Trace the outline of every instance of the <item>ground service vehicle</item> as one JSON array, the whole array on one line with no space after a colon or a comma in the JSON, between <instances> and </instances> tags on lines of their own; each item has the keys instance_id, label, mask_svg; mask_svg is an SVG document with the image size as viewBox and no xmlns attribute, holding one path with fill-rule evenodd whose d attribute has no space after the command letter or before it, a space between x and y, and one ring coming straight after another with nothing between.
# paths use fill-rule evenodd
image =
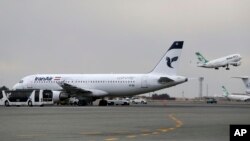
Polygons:
<instances>
[{"instance_id":1,"label":"ground service vehicle","mask_svg":"<svg viewBox=\"0 0 250 141\"><path fill-rule=\"evenodd\" d=\"M213 98L210 98L206 100L207 104L217 104L217 100Z\"/></svg>"},{"instance_id":2,"label":"ground service vehicle","mask_svg":"<svg viewBox=\"0 0 250 141\"><path fill-rule=\"evenodd\" d=\"M108 100L107 99L108 105L130 105L129 101L123 98L114 98L116 99Z\"/></svg>"},{"instance_id":3,"label":"ground service vehicle","mask_svg":"<svg viewBox=\"0 0 250 141\"><path fill-rule=\"evenodd\" d=\"M79 103L79 99L75 98L77 97L72 97L70 98L69 99L69 104L72 105L78 105Z\"/></svg>"},{"instance_id":4,"label":"ground service vehicle","mask_svg":"<svg viewBox=\"0 0 250 141\"><path fill-rule=\"evenodd\" d=\"M131 103L136 104L147 104L147 103L146 99L140 98L132 98Z\"/></svg>"},{"instance_id":5,"label":"ground service vehicle","mask_svg":"<svg viewBox=\"0 0 250 141\"><path fill-rule=\"evenodd\" d=\"M0 105L11 106L19 106L23 105L32 106L39 105L37 106L51 105L54 103L53 100L53 95L52 91L48 90L15 90L13 91L0 91Z\"/></svg>"}]
</instances>

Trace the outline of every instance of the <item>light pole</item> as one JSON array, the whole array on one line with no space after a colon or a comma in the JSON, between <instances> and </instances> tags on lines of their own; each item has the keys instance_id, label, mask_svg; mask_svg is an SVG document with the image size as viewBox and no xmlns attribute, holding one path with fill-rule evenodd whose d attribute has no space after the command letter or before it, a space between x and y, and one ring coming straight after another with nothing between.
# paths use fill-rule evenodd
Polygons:
<instances>
[{"instance_id":1,"label":"light pole","mask_svg":"<svg viewBox=\"0 0 250 141\"><path fill-rule=\"evenodd\" d=\"M201 101L202 97L203 88L202 85L203 87L202 83L204 79L204 77L199 77L199 96Z\"/></svg>"}]
</instances>

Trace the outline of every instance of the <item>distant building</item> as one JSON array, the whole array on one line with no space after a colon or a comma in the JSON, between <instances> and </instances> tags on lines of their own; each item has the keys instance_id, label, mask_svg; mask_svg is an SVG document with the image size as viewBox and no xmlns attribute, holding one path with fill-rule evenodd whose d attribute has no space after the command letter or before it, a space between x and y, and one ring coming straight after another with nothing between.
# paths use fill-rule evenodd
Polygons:
<instances>
[{"instance_id":1,"label":"distant building","mask_svg":"<svg viewBox=\"0 0 250 141\"><path fill-rule=\"evenodd\" d=\"M152 100L174 100L177 98L171 97L167 94L163 94L157 95L159 94L153 94L152 96Z\"/></svg>"}]
</instances>

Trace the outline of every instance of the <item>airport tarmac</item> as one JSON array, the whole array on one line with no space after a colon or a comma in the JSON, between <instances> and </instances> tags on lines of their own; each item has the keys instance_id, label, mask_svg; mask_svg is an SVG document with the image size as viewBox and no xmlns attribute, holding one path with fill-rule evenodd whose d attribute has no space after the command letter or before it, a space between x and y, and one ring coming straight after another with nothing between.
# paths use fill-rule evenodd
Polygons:
<instances>
[{"instance_id":1,"label":"airport tarmac","mask_svg":"<svg viewBox=\"0 0 250 141\"><path fill-rule=\"evenodd\" d=\"M116 106L100 107L96 106L78 107L61 106L39 107L0 107L0 140L3 141L17 140L22 141L65 141L131 141L167 141L212 141L229 141L229 124L250 124L250 103L229 103L210 104L190 102L165 102L151 102L146 105Z\"/></svg>"}]
</instances>

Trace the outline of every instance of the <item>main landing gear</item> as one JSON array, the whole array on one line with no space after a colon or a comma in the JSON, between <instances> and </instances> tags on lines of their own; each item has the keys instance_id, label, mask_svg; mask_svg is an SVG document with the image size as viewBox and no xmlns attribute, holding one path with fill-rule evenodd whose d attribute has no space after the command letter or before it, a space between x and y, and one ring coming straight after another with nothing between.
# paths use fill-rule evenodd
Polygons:
<instances>
[{"instance_id":1,"label":"main landing gear","mask_svg":"<svg viewBox=\"0 0 250 141\"><path fill-rule=\"evenodd\" d=\"M107 100L101 99L99 102L99 106L107 106L108 104Z\"/></svg>"}]
</instances>

